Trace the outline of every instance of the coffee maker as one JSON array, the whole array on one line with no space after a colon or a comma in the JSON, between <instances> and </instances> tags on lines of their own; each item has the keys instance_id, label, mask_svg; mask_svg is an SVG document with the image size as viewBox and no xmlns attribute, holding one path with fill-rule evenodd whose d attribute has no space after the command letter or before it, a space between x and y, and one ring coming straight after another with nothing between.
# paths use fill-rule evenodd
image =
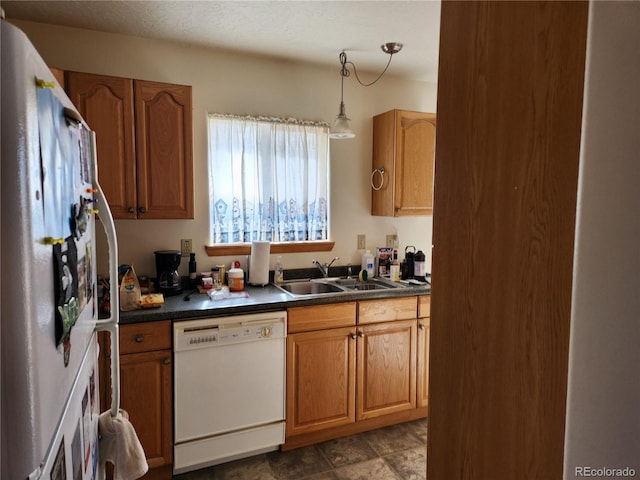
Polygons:
<instances>
[{"instance_id":1,"label":"coffee maker","mask_svg":"<svg viewBox=\"0 0 640 480\"><path fill-rule=\"evenodd\" d=\"M177 250L163 250L159 251L155 251L157 282L157 290L167 296L176 295L182 293L182 280L177 270L181 260L181 252Z\"/></svg>"}]
</instances>

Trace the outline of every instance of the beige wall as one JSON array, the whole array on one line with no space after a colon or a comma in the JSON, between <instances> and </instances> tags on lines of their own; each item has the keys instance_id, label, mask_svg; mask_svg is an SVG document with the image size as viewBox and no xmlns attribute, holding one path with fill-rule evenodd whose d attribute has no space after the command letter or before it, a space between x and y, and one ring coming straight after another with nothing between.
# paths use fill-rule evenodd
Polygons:
<instances>
[{"instance_id":1,"label":"beige wall","mask_svg":"<svg viewBox=\"0 0 640 480\"><path fill-rule=\"evenodd\" d=\"M180 249L180 238L192 238L200 271L218 263L225 263L230 259L207 257L203 247L209 240L208 182L206 117L208 112L286 116L332 122L338 111L340 88L338 52L335 52L335 68L236 54L184 44L20 21L14 21L29 37L49 65L70 70L192 85L193 97L195 220L116 220L119 243L119 263L134 263L138 274L154 274L153 251L159 249ZM430 272L431 217L390 218L370 216L370 191L372 116L393 108L436 112L436 84L404 81L393 77L393 62L389 71L376 85L367 88L356 85L354 78L345 81L345 105L357 135L353 140L331 141L331 237L337 244L332 252L312 254L290 254L282 256L285 269L311 266L312 258L323 260L338 256L342 259L335 264L359 263L361 252L357 250L356 235L363 232L371 249L384 245L386 234L398 233L401 253L408 244L425 251ZM99 272L106 272L106 260L99 257ZM186 261L182 261L180 272L186 274ZM380 53L381 68L387 58ZM357 65L357 54L351 58Z\"/></svg>"}]
</instances>

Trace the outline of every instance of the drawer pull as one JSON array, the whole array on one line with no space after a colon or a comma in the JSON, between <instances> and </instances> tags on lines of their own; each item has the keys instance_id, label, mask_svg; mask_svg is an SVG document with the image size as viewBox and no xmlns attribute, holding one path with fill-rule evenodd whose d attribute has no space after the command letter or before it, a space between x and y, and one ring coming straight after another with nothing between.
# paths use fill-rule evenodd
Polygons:
<instances>
[{"instance_id":1,"label":"drawer pull","mask_svg":"<svg viewBox=\"0 0 640 480\"><path fill-rule=\"evenodd\" d=\"M143 335L139 335L135 337L135 342L138 343L142 343L144 339L144 337Z\"/></svg>"}]
</instances>

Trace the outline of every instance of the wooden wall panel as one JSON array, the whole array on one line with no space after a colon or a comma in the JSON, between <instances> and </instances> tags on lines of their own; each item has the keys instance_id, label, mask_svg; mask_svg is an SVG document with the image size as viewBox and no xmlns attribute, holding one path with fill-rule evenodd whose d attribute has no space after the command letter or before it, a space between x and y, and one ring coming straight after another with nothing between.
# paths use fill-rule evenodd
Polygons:
<instances>
[{"instance_id":1,"label":"wooden wall panel","mask_svg":"<svg viewBox=\"0 0 640 480\"><path fill-rule=\"evenodd\" d=\"M442 2L434 206L428 464L428 480L485 479L562 479L562 471L575 215L588 6L586 2Z\"/></svg>"}]
</instances>

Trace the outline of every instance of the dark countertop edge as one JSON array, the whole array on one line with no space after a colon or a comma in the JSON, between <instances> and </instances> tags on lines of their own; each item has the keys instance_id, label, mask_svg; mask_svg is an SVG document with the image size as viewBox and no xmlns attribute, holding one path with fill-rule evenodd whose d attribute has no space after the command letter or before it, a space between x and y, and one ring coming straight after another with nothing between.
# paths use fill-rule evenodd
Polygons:
<instances>
[{"instance_id":1,"label":"dark countertop edge","mask_svg":"<svg viewBox=\"0 0 640 480\"><path fill-rule=\"evenodd\" d=\"M132 324L152 321L169 320L175 321L205 318L280 310L284 310L291 307L308 306L376 299L426 295L430 295L430 287L412 287L361 292L355 291L309 296L294 297L284 293L271 284L263 287L246 286L245 290L248 294L249 298L227 299L218 301L210 300L206 294L194 294L188 302L183 300L189 289L179 295L169 297L165 297L165 304L158 308L143 309L126 312L120 312L120 325Z\"/></svg>"}]
</instances>

